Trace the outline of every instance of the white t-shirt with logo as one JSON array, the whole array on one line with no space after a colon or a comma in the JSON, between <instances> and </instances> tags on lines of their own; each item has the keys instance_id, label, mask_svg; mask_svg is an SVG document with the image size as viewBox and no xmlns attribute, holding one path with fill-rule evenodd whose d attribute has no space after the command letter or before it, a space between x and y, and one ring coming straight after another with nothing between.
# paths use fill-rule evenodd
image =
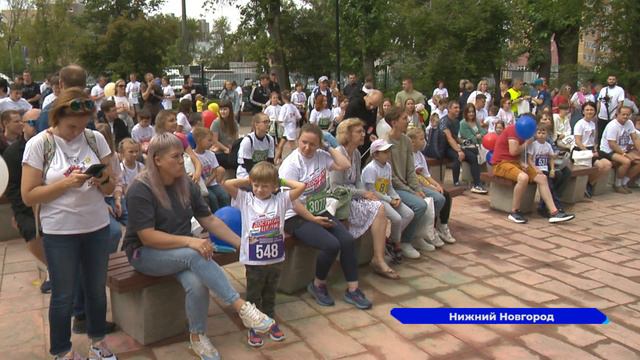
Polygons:
<instances>
[{"instance_id":1,"label":"white t-shirt with logo","mask_svg":"<svg viewBox=\"0 0 640 360\"><path fill-rule=\"evenodd\" d=\"M138 122L133 128L131 133L132 139L139 143L141 147L142 152L146 153L151 139L155 134L155 130L153 126L149 125L143 128Z\"/></svg>"},{"instance_id":2,"label":"white t-shirt with logo","mask_svg":"<svg viewBox=\"0 0 640 360\"><path fill-rule=\"evenodd\" d=\"M279 174L281 178L298 181L305 183L306 188L302 196L299 198L301 203L305 204L308 210L316 216L326 211L326 192L328 188L328 174L334 162L330 154L324 150L318 149L311 159L304 156L296 149L287 157L283 161L279 169ZM292 210L287 210L286 219L289 219L297 214Z\"/></svg>"},{"instance_id":3,"label":"white t-shirt with logo","mask_svg":"<svg viewBox=\"0 0 640 360\"><path fill-rule=\"evenodd\" d=\"M236 178L248 178L249 174L244 165L244 159L252 159L254 164L275 157L275 142L274 138L267 134L261 139L257 138L254 131L243 138L238 149L238 160L237 158L238 166L236 172Z\"/></svg>"},{"instance_id":4,"label":"white t-shirt with logo","mask_svg":"<svg viewBox=\"0 0 640 360\"><path fill-rule=\"evenodd\" d=\"M192 129L192 127L189 122L188 118L184 113L180 112L179 112L176 117L177 123L178 125L182 126L182 133L188 134Z\"/></svg>"},{"instance_id":5,"label":"white t-shirt with logo","mask_svg":"<svg viewBox=\"0 0 640 360\"><path fill-rule=\"evenodd\" d=\"M163 96L168 97L176 96L175 95L173 88L169 85L165 86L167 87L162 87L163 92ZM163 108L167 110L171 110L173 105L172 104L172 100L167 99L163 99L162 102Z\"/></svg>"},{"instance_id":6,"label":"white t-shirt with logo","mask_svg":"<svg viewBox=\"0 0 640 360\"><path fill-rule=\"evenodd\" d=\"M238 190L236 197L230 204L241 211L242 229L239 259L241 264L250 265L267 265L282 262L285 258L284 233L285 214L293 208L289 191L281 191L264 200L259 199L251 192Z\"/></svg>"},{"instance_id":7,"label":"white t-shirt with logo","mask_svg":"<svg viewBox=\"0 0 640 360\"><path fill-rule=\"evenodd\" d=\"M300 113L294 104L289 103L284 105L280 109L278 122L285 124L284 125L284 135L286 139L291 141L296 140L298 133L298 121L301 117Z\"/></svg>"},{"instance_id":8,"label":"white t-shirt with logo","mask_svg":"<svg viewBox=\"0 0 640 360\"><path fill-rule=\"evenodd\" d=\"M493 133L495 133L495 125L500 119L496 116L487 116L484 121L484 124L488 125L488 132Z\"/></svg>"},{"instance_id":9,"label":"white t-shirt with logo","mask_svg":"<svg viewBox=\"0 0 640 360\"><path fill-rule=\"evenodd\" d=\"M145 166L141 162L135 161L135 166L132 168L127 167L124 161L121 161L120 164L120 170L121 168L123 186L126 191L131 184L135 178Z\"/></svg>"},{"instance_id":10,"label":"white t-shirt with logo","mask_svg":"<svg viewBox=\"0 0 640 360\"><path fill-rule=\"evenodd\" d=\"M331 110L328 109L324 109L320 111L313 109L310 114L309 121L310 123L318 125L322 130L328 130L330 127L334 119L334 116Z\"/></svg>"},{"instance_id":11,"label":"white t-shirt with logo","mask_svg":"<svg viewBox=\"0 0 640 360\"><path fill-rule=\"evenodd\" d=\"M209 150L205 150L204 153L196 153L196 155L201 162L202 166L201 176L207 186L217 185L217 180L216 182L215 177L211 183L207 183L207 181L211 175L215 173L216 169L220 166L216 157L214 153Z\"/></svg>"},{"instance_id":12,"label":"white t-shirt with logo","mask_svg":"<svg viewBox=\"0 0 640 360\"><path fill-rule=\"evenodd\" d=\"M95 97L102 97L98 100L95 100L95 104L97 109L100 110L101 108L102 101L104 100L104 88L99 85L100 84L96 84L91 90L90 96Z\"/></svg>"},{"instance_id":13,"label":"white t-shirt with logo","mask_svg":"<svg viewBox=\"0 0 640 360\"><path fill-rule=\"evenodd\" d=\"M264 109L263 113L265 113L269 118L272 123L276 122L277 120L279 123L279 114L281 110L282 106L280 105L269 105ZM281 123L278 125L282 125Z\"/></svg>"},{"instance_id":14,"label":"white t-shirt with logo","mask_svg":"<svg viewBox=\"0 0 640 360\"><path fill-rule=\"evenodd\" d=\"M546 142L542 143L535 141L527 147L527 153L533 157L533 163L537 169L545 172L550 170L549 164L552 160L554 153L553 149L550 143Z\"/></svg>"},{"instance_id":15,"label":"white t-shirt with logo","mask_svg":"<svg viewBox=\"0 0 640 360\"><path fill-rule=\"evenodd\" d=\"M616 116L617 111L624 101L625 96L623 88L616 85L612 88L607 86L602 88L599 94L598 98L601 103L600 106L600 110L598 114L598 118L614 120ZM607 95L610 99L608 106L609 116L607 116L607 108L605 105L605 100L604 100Z\"/></svg>"},{"instance_id":16,"label":"white t-shirt with logo","mask_svg":"<svg viewBox=\"0 0 640 360\"><path fill-rule=\"evenodd\" d=\"M614 140L625 152L629 150L629 147L632 143L631 138L631 134L635 133L635 128L631 120L627 120L627 121L624 125L620 124L618 120L614 119L608 123L604 131L601 139L600 150L610 154L614 151L609 146L608 140Z\"/></svg>"},{"instance_id":17,"label":"white t-shirt with logo","mask_svg":"<svg viewBox=\"0 0 640 360\"><path fill-rule=\"evenodd\" d=\"M89 185L88 180L81 187L69 189L60 196L52 201L41 204L40 216L43 232L47 234L79 234L92 232L101 229L109 224L109 214L104 200L104 196L97 187ZM104 137L98 131L93 131L95 136L100 159L89 146L84 133L80 133L77 137L68 142L56 135L52 135L55 145L55 153L43 181L45 185L54 183L69 175L74 170L84 171L94 164L99 164L102 159L112 154ZM26 145L22 163L39 170L44 170L44 146L46 133L42 132L29 140Z\"/></svg>"},{"instance_id":18,"label":"white t-shirt with logo","mask_svg":"<svg viewBox=\"0 0 640 360\"><path fill-rule=\"evenodd\" d=\"M392 168L390 163L387 163L383 166L374 160L369 163L365 167L362 171L362 180L364 184L373 184L376 191L382 194L387 195L389 194L390 188L392 185Z\"/></svg>"},{"instance_id":19,"label":"white t-shirt with logo","mask_svg":"<svg viewBox=\"0 0 640 360\"><path fill-rule=\"evenodd\" d=\"M442 97L440 98L449 98L449 96L447 88L435 88L432 95L434 97L438 95Z\"/></svg>"},{"instance_id":20,"label":"white t-shirt with logo","mask_svg":"<svg viewBox=\"0 0 640 360\"><path fill-rule=\"evenodd\" d=\"M583 118L576 123L574 127L574 136L581 136L582 144L587 147L591 147L595 146L596 125L594 121L588 121Z\"/></svg>"},{"instance_id":21,"label":"white t-shirt with logo","mask_svg":"<svg viewBox=\"0 0 640 360\"><path fill-rule=\"evenodd\" d=\"M130 103L133 104L138 104L138 101L140 93L140 82L138 81L134 81L136 82L131 82L127 83L125 90L128 95Z\"/></svg>"}]
</instances>

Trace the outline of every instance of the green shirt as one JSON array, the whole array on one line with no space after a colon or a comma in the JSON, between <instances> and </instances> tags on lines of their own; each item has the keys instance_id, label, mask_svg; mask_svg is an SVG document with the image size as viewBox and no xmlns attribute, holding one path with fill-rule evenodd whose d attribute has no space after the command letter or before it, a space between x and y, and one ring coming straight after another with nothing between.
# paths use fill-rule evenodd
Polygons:
<instances>
[{"instance_id":1,"label":"green shirt","mask_svg":"<svg viewBox=\"0 0 640 360\"><path fill-rule=\"evenodd\" d=\"M403 190L413 192L420 191L420 186L418 182L415 170L415 166L411 139L403 133L399 139L392 139L389 135L387 141L392 145L391 150L392 180L392 184L395 190Z\"/></svg>"}]
</instances>

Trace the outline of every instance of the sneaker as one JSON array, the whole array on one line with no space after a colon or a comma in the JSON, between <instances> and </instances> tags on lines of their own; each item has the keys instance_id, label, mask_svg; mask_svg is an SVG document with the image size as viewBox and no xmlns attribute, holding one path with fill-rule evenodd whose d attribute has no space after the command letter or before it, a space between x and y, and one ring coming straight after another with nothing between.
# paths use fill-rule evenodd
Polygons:
<instances>
[{"instance_id":1,"label":"sneaker","mask_svg":"<svg viewBox=\"0 0 640 360\"><path fill-rule=\"evenodd\" d=\"M199 334L199 341L193 341L190 336L190 347L193 352L203 360L220 360L220 355L216 348L212 344L206 335L202 334Z\"/></svg>"},{"instance_id":2,"label":"sneaker","mask_svg":"<svg viewBox=\"0 0 640 360\"><path fill-rule=\"evenodd\" d=\"M318 304L322 306L333 306L336 304L329 294L326 285L315 286L312 280L307 287L307 291L313 296Z\"/></svg>"},{"instance_id":3,"label":"sneaker","mask_svg":"<svg viewBox=\"0 0 640 360\"><path fill-rule=\"evenodd\" d=\"M455 182L452 184L456 187L462 186L460 185L462 184L458 181L456 182Z\"/></svg>"},{"instance_id":4,"label":"sneaker","mask_svg":"<svg viewBox=\"0 0 640 360\"><path fill-rule=\"evenodd\" d=\"M393 242L389 239L388 238L385 244L385 261L388 256L389 258L388 262L390 262L394 264L400 264L402 260L402 257L401 250L398 245Z\"/></svg>"},{"instance_id":5,"label":"sneaker","mask_svg":"<svg viewBox=\"0 0 640 360\"><path fill-rule=\"evenodd\" d=\"M372 303L366 297L362 291L358 288L354 291L345 290L344 299L346 302L351 304L362 310L369 309L372 307Z\"/></svg>"},{"instance_id":6,"label":"sneaker","mask_svg":"<svg viewBox=\"0 0 640 360\"><path fill-rule=\"evenodd\" d=\"M484 187L480 185L476 185L471 188L471 192L479 194L487 194L488 192Z\"/></svg>"},{"instance_id":7,"label":"sneaker","mask_svg":"<svg viewBox=\"0 0 640 360\"><path fill-rule=\"evenodd\" d=\"M453 237L447 224L438 224L437 229L437 231L440 237L445 243L452 244L456 242L456 239Z\"/></svg>"},{"instance_id":8,"label":"sneaker","mask_svg":"<svg viewBox=\"0 0 640 360\"><path fill-rule=\"evenodd\" d=\"M87 331L86 322L86 318L75 317L73 318L72 329L73 333L78 334L85 334ZM114 332L116 327L115 323L109 321L105 321L105 334L109 334Z\"/></svg>"},{"instance_id":9,"label":"sneaker","mask_svg":"<svg viewBox=\"0 0 640 360\"><path fill-rule=\"evenodd\" d=\"M263 339L260 335L256 333L254 329L249 329L248 332L247 342L250 346L255 347L260 347L264 345Z\"/></svg>"},{"instance_id":10,"label":"sneaker","mask_svg":"<svg viewBox=\"0 0 640 360\"><path fill-rule=\"evenodd\" d=\"M50 294L51 292L51 282L48 280L47 280L43 282L40 287L40 290L42 294Z\"/></svg>"},{"instance_id":11,"label":"sneaker","mask_svg":"<svg viewBox=\"0 0 640 360\"><path fill-rule=\"evenodd\" d=\"M613 186L613 190L618 193L623 194L627 194L631 193L631 190L624 188L626 187L620 186Z\"/></svg>"},{"instance_id":12,"label":"sneaker","mask_svg":"<svg viewBox=\"0 0 640 360\"><path fill-rule=\"evenodd\" d=\"M589 183L587 183L586 188L584 194L585 197L591 199L593 195L593 185L592 185Z\"/></svg>"},{"instance_id":13,"label":"sneaker","mask_svg":"<svg viewBox=\"0 0 640 360\"><path fill-rule=\"evenodd\" d=\"M416 238L412 241L411 246L412 244L413 248L419 251L427 251L432 252L430 251L435 251L436 247L422 238Z\"/></svg>"},{"instance_id":14,"label":"sneaker","mask_svg":"<svg viewBox=\"0 0 640 360\"><path fill-rule=\"evenodd\" d=\"M436 231L434 227L429 230L429 237L428 241L437 248L439 248L445 245L444 241L442 239Z\"/></svg>"},{"instance_id":15,"label":"sneaker","mask_svg":"<svg viewBox=\"0 0 640 360\"><path fill-rule=\"evenodd\" d=\"M255 305L249 302L245 302L242 306L239 312L239 315L245 327L255 330L260 333L264 333L268 332L271 327L274 323L274 320L269 317L256 308Z\"/></svg>"},{"instance_id":16,"label":"sneaker","mask_svg":"<svg viewBox=\"0 0 640 360\"><path fill-rule=\"evenodd\" d=\"M623 185L623 189L628 193L626 194L632 194L633 192L629 187L628 185Z\"/></svg>"},{"instance_id":17,"label":"sneaker","mask_svg":"<svg viewBox=\"0 0 640 360\"><path fill-rule=\"evenodd\" d=\"M551 223L558 223L562 222L569 221L575 218L574 214L565 213L564 211L557 211L556 214L552 215L549 219L548 221Z\"/></svg>"},{"instance_id":18,"label":"sneaker","mask_svg":"<svg viewBox=\"0 0 640 360\"><path fill-rule=\"evenodd\" d=\"M282 341L286 339L286 335L284 333L279 327L277 323L273 323L275 324L271 327L269 334L270 338L274 341Z\"/></svg>"},{"instance_id":19,"label":"sneaker","mask_svg":"<svg viewBox=\"0 0 640 360\"><path fill-rule=\"evenodd\" d=\"M61 357L60 356L56 356L55 355L54 360L85 360L85 358L81 356L77 353L74 351L69 351L69 352Z\"/></svg>"},{"instance_id":20,"label":"sneaker","mask_svg":"<svg viewBox=\"0 0 640 360\"><path fill-rule=\"evenodd\" d=\"M117 357L111 352L107 346L105 341L102 340L97 343L90 345L89 359L94 360L117 360Z\"/></svg>"},{"instance_id":21,"label":"sneaker","mask_svg":"<svg viewBox=\"0 0 640 360\"><path fill-rule=\"evenodd\" d=\"M400 243L400 248L402 252L402 256L411 259L419 259L420 257L420 253L409 243Z\"/></svg>"},{"instance_id":22,"label":"sneaker","mask_svg":"<svg viewBox=\"0 0 640 360\"><path fill-rule=\"evenodd\" d=\"M517 210L509 214L508 219L509 220L516 223L521 224L527 223L528 220L527 220L519 210Z\"/></svg>"}]
</instances>

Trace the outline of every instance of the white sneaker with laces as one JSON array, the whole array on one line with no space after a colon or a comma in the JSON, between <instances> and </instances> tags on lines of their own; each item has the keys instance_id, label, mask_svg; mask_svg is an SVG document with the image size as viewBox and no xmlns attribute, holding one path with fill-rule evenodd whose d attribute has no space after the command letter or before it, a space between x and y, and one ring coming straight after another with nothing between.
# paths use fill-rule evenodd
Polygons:
<instances>
[{"instance_id":1,"label":"white sneaker with laces","mask_svg":"<svg viewBox=\"0 0 640 360\"><path fill-rule=\"evenodd\" d=\"M242 306L240 310L239 315L245 327L253 329L259 333L267 333L270 329L273 324L274 324L274 320L269 317L256 308L255 305L249 302L245 302Z\"/></svg>"},{"instance_id":2,"label":"white sneaker with laces","mask_svg":"<svg viewBox=\"0 0 640 360\"><path fill-rule=\"evenodd\" d=\"M217 350L210 341L206 335L202 334L198 334L199 338L199 341L193 341L190 336L190 348L199 356L201 360L220 360L220 356Z\"/></svg>"},{"instance_id":3,"label":"white sneaker with laces","mask_svg":"<svg viewBox=\"0 0 640 360\"><path fill-rule=\"evenodd\" d=\"M111 352L107 346L106 341L102 340L97 343L90 345L90 351L89 360L117 360L116 355Z\"/></svg>"},{"instance_id":4,"label":"white sneaker with laces","mask_svg":"<svg viewBox=\"0 0 640 360\"><path fill-rule=\"evenodd\" d=\"M437 227L437 231L442 240L446 243L451 244L455 243L457 241L456 240L451 234L447 224L438 224Z\"/></svg>"},{"instance_id":5,"label":"white sneaker with laces","mask_svg":"<svg viewBox=\"0 0 640 360\"><path fill-rule=\"evenodd\" d=\"M421 251L435 251L436 247L429 242L424 239L420 238L415 238L412 242L411 244L416 250Z\"/></svg>"},{"instance_id":6,"label":"white sneaker with laces","mask_svg":"<svg viewBox=\"0 0 640 360\"><path fill-rule=\"evenodd\" d=\"M425 240L437 248L439 248L445 245L445 244L437 233L434 227L432 225L427 231L427 238L425 238Z\"/></svg>"},{"instance_id":7,"label":"white sneaker with laces","mask_svg":"<svg viewBox=\"0 0 640 360\"><path fill-rule=\"evenodd\" d=\"M409 243L404 243L404 242L400 244L400 245L403 257L411 259L419 259L420 257L420 253Z\"/></svg>"}]
</instances>

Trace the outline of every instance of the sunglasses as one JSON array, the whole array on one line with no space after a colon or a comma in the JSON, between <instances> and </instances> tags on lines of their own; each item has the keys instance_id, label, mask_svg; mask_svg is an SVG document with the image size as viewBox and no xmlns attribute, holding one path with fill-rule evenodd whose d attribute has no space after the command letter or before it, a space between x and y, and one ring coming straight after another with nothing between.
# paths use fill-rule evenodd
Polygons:
<instances>
[{"instance_id":1,"label":"sunglasses","mask_svg":"<svg viewBox=\"0 0 640 360\"><path fill-rule=\"evenodd\" d=\"M37 120L27 120L26 123L28 125L31 127L37 128Z\"/></svg>"},{"instance_id":2,"label":"sunglasses","mask_svg":"<svg viewBox=\"0 0 640 360\"><path fill-rule=\"evenodd\" d=\"M79 112L83 111L90 112L94 110L95 108L95 104L92 100L86 99L74 99L69 102L69 109L73 112Z\"/></svg>"}]
</instances>

